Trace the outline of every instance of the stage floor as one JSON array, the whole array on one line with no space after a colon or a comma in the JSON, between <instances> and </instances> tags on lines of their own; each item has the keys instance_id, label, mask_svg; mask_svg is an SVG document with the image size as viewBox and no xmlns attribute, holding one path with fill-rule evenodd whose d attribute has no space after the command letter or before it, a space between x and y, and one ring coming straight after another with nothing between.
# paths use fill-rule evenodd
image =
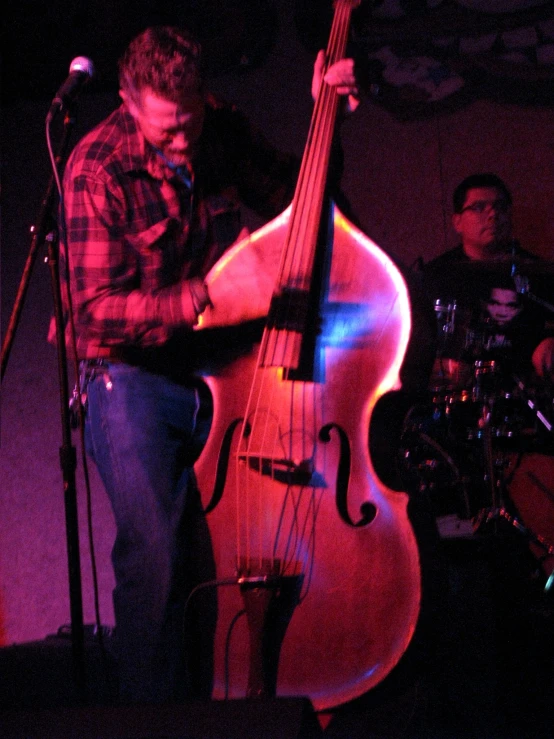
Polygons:
<instances>
[{"instance_id":1,"label":"stage floor","mask_svg":"<svg viewBox=\"0 0 554 739\"><path fill-rule=\"evenodd\" d=\"M37 642L0 648L0 736L21 739L120 739L168 739L178 737L189 739L284 739L288 737L350 739L553 739L552 712L554 693L553 659L554 649L554 603L540 599L530 605L521 644L510 644L508 651L526 646L527 652L508 664L496 650L498 625L490 608L490 594L486 586L490 562L472 547L459 546L450 554L457 593L454 602L438 611L449 618L429 649L429 630L421 632L397 669L379 686L362 698L328 713L316 715L308 698L297 697L262 700L205 701L193 700L181 705L121 707L117 705L117 668L111 634L101 642L87 631L84 660L86 692L81 694L76 685L70 636L53 635ZM438 623L433 614L425 628L435 629Z\"/></svg>"}]
</instances>

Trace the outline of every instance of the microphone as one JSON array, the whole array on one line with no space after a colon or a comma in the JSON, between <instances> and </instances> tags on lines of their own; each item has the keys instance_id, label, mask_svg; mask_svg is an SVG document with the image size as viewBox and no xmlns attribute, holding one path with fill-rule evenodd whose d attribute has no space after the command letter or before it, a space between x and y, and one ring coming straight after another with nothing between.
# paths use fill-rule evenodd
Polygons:
<instances>
[{"instance_id":1,"label":"microphone","mask_svg":"<svg viewBox=\"0 0 554 739\"><path fill-rule=\"evenodd\" d=\"M74 58L70 65L69 75L57 92L51 104L49 115L50 117L57 111L61 111L68 108L72 102L76 99L81 89L94 75L94 66L92 61L86 57L81 56Z\"/></svg>"}]
</instances>

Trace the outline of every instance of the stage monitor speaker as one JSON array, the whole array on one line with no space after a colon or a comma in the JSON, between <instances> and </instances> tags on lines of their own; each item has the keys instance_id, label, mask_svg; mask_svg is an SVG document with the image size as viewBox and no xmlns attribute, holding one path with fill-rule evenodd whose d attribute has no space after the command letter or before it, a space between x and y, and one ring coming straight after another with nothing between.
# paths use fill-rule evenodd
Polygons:
<instances>
[{"instance_id":1,"label":"stage monitor speaker","mask_svg":"<svg viewBox=\"0 0 554 739\"><path fill-rule=\"evenodd\" d=\"M41 641L12 645L0 649L0 710L35 711L55 708L66 708L82 705L74 680L71 638L52 635ZM110 640L106 637L103 650L97 639L85 638L86 705L114 705L117 694L117 666L111 652Z\"/></svg>"},{"instance_id":2,"label":"stage monitor speaker","mask_svg":"<svg viewBox=\"0 0 554 739\"><path fill-rule=\"evenodd\" d=\"M305 698L278 698L273 699L188 702L182 705L121 707L74 707L35 711L5 711L0 714L0 735L5 739L316 739L323 736L319 722L310 701Z\"/></svg>"}]
</instances>

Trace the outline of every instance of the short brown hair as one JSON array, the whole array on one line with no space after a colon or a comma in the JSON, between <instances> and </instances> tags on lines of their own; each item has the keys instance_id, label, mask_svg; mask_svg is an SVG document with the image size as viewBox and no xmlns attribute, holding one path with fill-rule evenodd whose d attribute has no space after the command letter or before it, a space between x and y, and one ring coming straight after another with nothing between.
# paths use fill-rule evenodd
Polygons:
<instances>
[{"instance_id":1,"label":"short brown hair","mask_svg":"<svg viewBox=\"0 0 554 739\"><path fill-rule=\"evenodd\" d=\"M486 172L488 173L482 173L474 174L467 177L455 188L453 195L453 209L454 213L461 213L465 204L468 191L472 189L481 188L493 188L498 190L509 205L512 205L512 197L508 188L502 179L495 174Z\"/></svg>"},{"instance_id":2,"label":"short brown hair","mask_svg":"<svg viewBox=\"0 0 554 739\"><path fill-rule=\"evenodd\" d=\"M137 103L143 88L150 88L155 94L177 103L187 98L190 93L198 91L202 85L201 62L201 46L188 31L170 26L155 26L146 29L131 42L119 62L119 87Z\"/></svg>"}]
</instances>

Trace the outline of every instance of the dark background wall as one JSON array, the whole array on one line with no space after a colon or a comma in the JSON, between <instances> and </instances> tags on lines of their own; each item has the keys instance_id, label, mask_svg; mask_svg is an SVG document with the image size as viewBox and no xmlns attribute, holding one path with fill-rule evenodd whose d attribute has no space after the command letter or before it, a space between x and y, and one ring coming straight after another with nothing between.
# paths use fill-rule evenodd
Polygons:
<instances>
[{"instance_id":1,"label":"dark background wall","mask_svg":"<svg viewBox=\"0 0 554 739\"><path fill-rule=\"evenodd\" d=\"M205 37L206 50L213 58L209 71L212 88L241 106L278 146L302 153L312 108L309 91L314 51L299 33L295 0L268 2L183 2L178 5L141 0L130 5L93 0L83 5L56 0L55 4L22 1L11 7L3 25L3 86L4 104L2 128L2 324L5 331L30 247L30 233L50 176L43 122L53 95L67 74L70 61L79 54L92 57L99 76L79 100L74 141L108 113L118 102L114 71L116 57L131 36L147 23L191 17ZM346 163L343 185L356 217L369 237L407 266L421 256L428 260L456 242L449 226L451 191L471 171L495 170L513 189L516 235L526 247L548 258L554 258L554 111L548 103L523 104L479 97L455 108L407 120L369 94L357 112L344 122L342 130ZM40 639L70 620L63 488L59 460L61 438L58 381L55 350L45 342L51 305L49 273L41 252L35 265L2 387L0 469L0 644ZM98 572L101 619L105 625L112 625L110 550L114 531L111 512L95 472L92 468L91 524ZM85 623L95 621L85 490L80 459L77 472Z\"/></svg>"}]
</instances>

